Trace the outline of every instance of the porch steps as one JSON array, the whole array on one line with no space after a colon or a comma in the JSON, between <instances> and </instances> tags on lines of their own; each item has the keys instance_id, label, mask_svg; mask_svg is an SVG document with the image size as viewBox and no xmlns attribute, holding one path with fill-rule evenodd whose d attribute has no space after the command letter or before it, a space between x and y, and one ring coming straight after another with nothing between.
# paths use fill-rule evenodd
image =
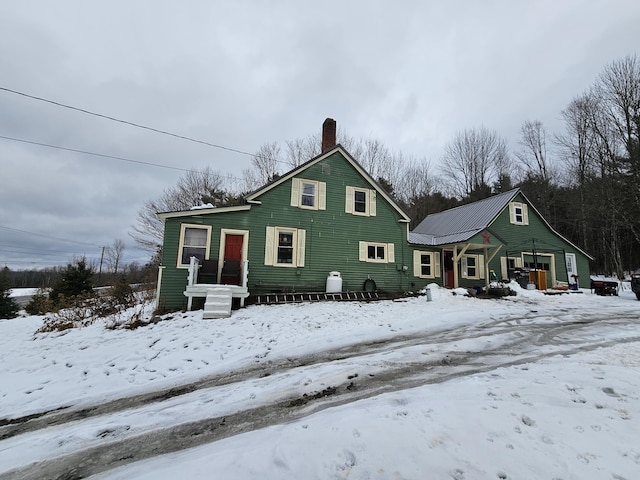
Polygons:
<instances>
[{"instance_id":1,"label":"porch steps","mask_svg":"<svg viewBox=\"0 0 640 480\"><path fill-rule=\"evenodd\" d=\"M267 294L256 295L253 301L257 304L276 304L295 303L308 302L331 301L366 301L379 299L379 295L377 291L361 291L359 292L317 293L289 293Z\"/></svg>"},{"instance_id":2,"label":"porch steps","mask_svg":"<svg viewBox=\"0 0 640 480\"><path fill-rule=\"evenodd\" d=\"M203 319L208 319L225 318L231 316L232 298L232 289L224 286L216 286L207 289L207 293L204 306Z\"/></svg>"}]
</instances>

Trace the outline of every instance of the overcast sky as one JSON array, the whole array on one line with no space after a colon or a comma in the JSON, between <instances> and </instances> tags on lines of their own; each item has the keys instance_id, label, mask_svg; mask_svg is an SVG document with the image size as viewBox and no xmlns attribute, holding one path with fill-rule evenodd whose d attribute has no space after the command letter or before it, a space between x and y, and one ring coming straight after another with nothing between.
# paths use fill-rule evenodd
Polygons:
<instances>
[{"instance_id":1,"label":"overcast sky","mask_svg":"<svg viewBox=\"0 0 640 480\"><path fill-rule=\"evenodd\" d=\"M438 163L445 145L458 131L483 125L502 134L516 151L519 129L524 120L541 120L550 132L561 131L560 113L574 97L588 88L606 64L640 50L640 2L636 0L468 1L224 1L206 0L176 1L0 0L0 87L246 152L254 152L266 142L282 142L320 132L322 120L331 116L346 133L355 138L375 137L391 149ZM126 244L125 261L147 262L149 256L137 248L128 233L144 203L175 183L184 172L61 150L0 138L0 265L15 269L65 264L79 254L98 261L102 247L120 238ZM208 166L238 179L250 164L250 156L170 137L0 90L0 136L188 169Z\"/></svg>"}]
</instances>

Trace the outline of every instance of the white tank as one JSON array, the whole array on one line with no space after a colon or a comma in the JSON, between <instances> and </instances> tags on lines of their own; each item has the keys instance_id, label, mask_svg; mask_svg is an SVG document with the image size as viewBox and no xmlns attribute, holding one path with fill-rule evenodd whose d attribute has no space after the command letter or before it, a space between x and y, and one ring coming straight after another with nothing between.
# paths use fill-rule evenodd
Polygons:
<instances>
[{"instance_id":1,"label":"white tank","mask_svg":"<svg viewBox=\"0 0 640 480\"><path fill-rule=\"evenodd\" d=\"M342 280L340 272L333 271L329 273L326 282L326 293L340 293L342 290Z\"/></svg>"}]
</instances>

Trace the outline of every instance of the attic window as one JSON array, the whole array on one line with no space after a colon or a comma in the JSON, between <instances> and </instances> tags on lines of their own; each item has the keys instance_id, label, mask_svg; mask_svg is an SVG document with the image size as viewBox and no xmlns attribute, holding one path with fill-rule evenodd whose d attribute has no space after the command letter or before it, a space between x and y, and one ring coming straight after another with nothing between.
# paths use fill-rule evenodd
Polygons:
<instances>
[{"instance_id":1,"label":"attic window","mask_svg":"<svg viewBox=\"0 0 640 480\"><path fill-rule=\"evenodd\" d=\"M316 204L316 194L317 186L316 182L301 181L301 207L315 208Z\"/></svg>"},{"instance_id":2,"label":"attic window","mask_svg":"<svg viewBox=\"0 0 640 480\"><path fill-rule=\"evenodd\" d=\"M346 188L345 211L347 213L360 216L376 216L376 191L370 189L348 186Z\"/></svg>"},{"instance_id":3,"label":"attic window","mask_svg":"<svg viewBox=\"0 0 640 480\"><path fill-rule=\"evenodd\" d=\"M510 223L516 225L528 225L528 209L526 204L517 202L513 202L509 204Z\"/></svg>"},{"instance_id":4,"label":"attic window","mask_svg":"<svg viewBox=\"0 0 640 480\"><path fill-rule=\"evenodd\" d=\"M326 210L326 183L314 180L302 179L293 177L291 185L291 197L290 206L310 210Z\"/></svg>"}]
</instances>

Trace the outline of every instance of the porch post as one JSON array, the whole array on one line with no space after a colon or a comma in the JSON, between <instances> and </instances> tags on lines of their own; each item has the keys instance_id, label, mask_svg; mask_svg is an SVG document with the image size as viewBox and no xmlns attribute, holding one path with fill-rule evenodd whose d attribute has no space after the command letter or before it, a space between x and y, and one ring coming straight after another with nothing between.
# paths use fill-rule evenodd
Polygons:
<instances>
[{"instance_id":1,"label":"porch post","mask_svg":"<svg viewBox=\"0 0 640 480\"><path fill-rule=\"evenodd\" d=\"M458 262L459 260L457 252L457 245L454 245L453 258L452 257L453 262L454 272L454 283L453 288L458 288L459 286L458 271Z\"/></svg>"}]
</instances>

